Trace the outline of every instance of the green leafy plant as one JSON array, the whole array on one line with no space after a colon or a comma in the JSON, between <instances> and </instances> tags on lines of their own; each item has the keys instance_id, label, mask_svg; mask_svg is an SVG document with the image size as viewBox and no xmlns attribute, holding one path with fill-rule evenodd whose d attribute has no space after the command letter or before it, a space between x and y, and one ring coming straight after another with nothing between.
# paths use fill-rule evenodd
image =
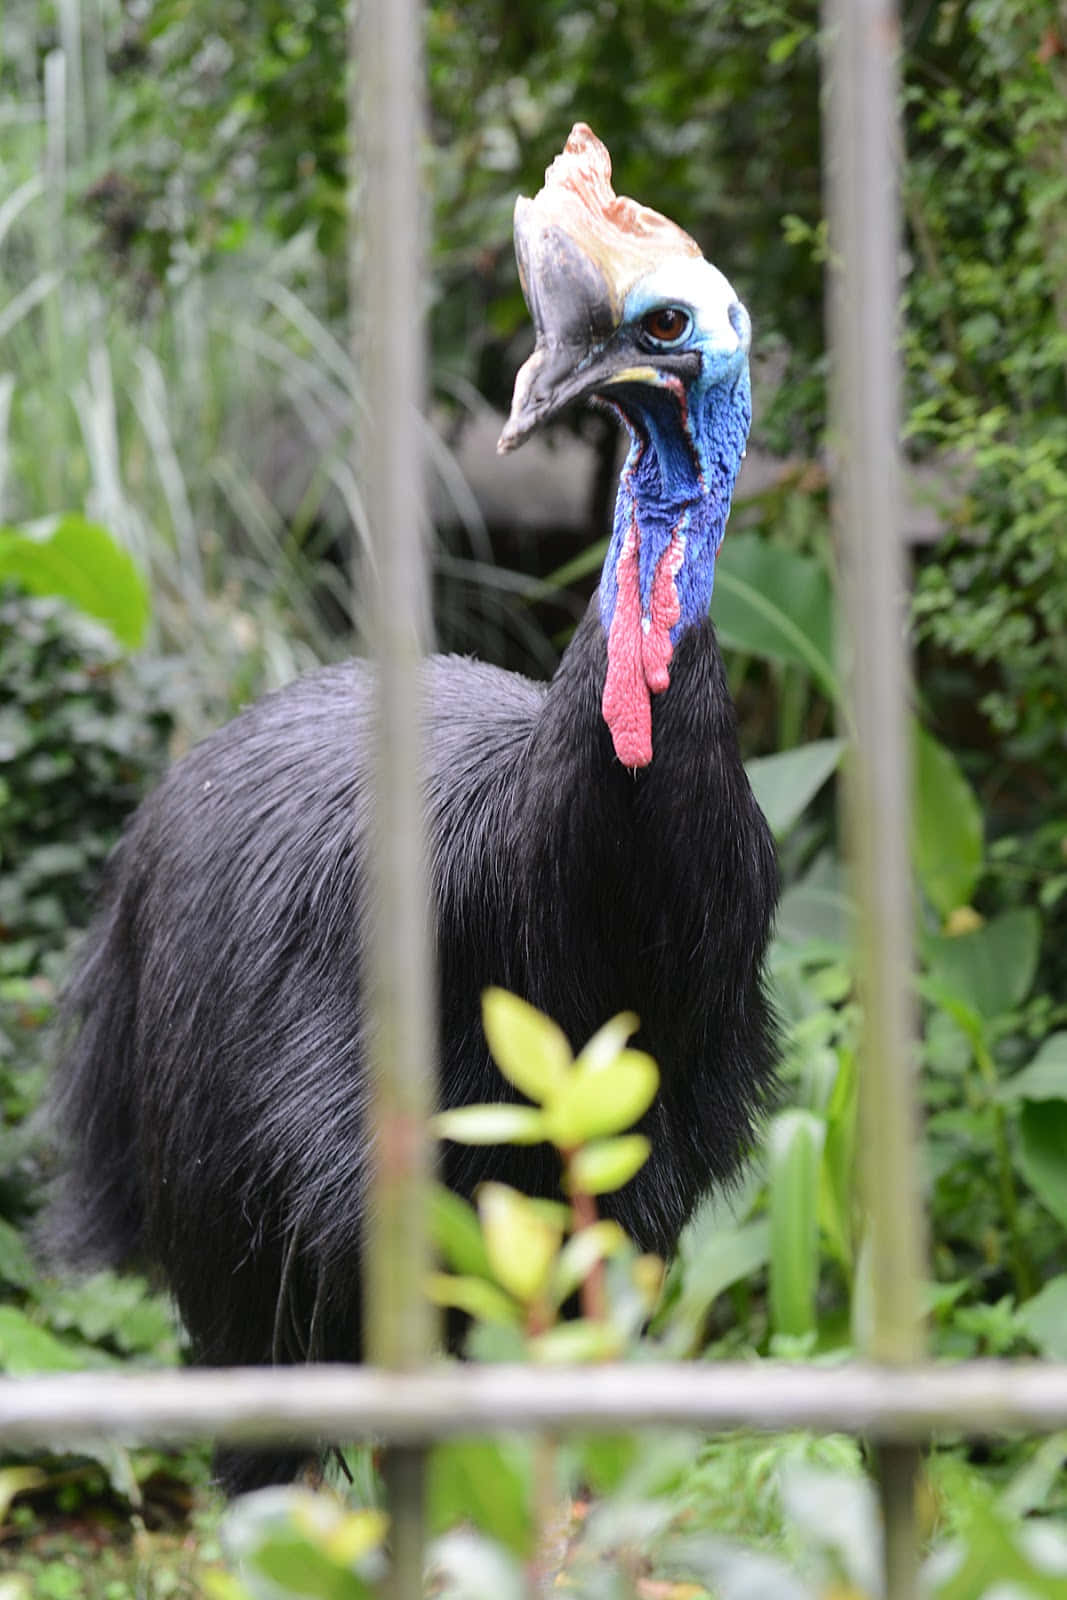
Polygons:
<instances>
[{"instance_id":1,"label":"green leafy plant","mask_svg":"<svg viewBox=\"0 0 1067 1600\"><path fill-rule=\"evenodd\" d=\"M438 1114L434 1126L440 1137L463 1143L552 1143L560 1153L565 1204L528 1198L502 1183L484 1183L477 1195L477 1222L464 1201L443 1192L437 1200L436 1234L440 1248L459 1274L437 1274L428 1287L436 1303L524 1333L526 1354L535 1361L597 1360L620 1355L638 1320L647 1315L659 1284L660 1263L638 1255L617 1223L597 1217L596 1197L623 1187L646 1161L651 1148L645 1135L625 1132L648 1111L658 1087L658 1072L651 1058L625 1044L639 1024L633 1014L622 1014L605 1024L575 1058L561 1029L527 1003L501 989L488 989L483 999L483 1022L493 1058L507 1081L534 1104L469 1106ZM608 1261L626 1264L625 1292L610 1296L604 1269ZM561 1322L564 1306L577 1293L583 1315Z\"/></svg>"}]
</instances>

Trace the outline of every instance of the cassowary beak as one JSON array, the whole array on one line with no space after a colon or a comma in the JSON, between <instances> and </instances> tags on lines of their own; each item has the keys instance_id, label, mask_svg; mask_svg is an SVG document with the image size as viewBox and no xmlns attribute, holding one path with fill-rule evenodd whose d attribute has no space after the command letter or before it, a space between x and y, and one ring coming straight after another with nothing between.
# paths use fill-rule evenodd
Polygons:
<instances>
[{"instance_id":1,"label":"cassowary beak","mask_svg":"<svg viewBox=\"0 0 1067 1600\"><path fill-rule=\"evenodd\" d=\"M600 352L615 330L609 285L593 260L559 227L535 230L534 203L520 199L516 206L515 237L523 287L536 331L535 349L516 376L511 413L497 446L501 454L518 447L534 430L572 402L591 392L610 375L611 361Z\"/></svg>"},{"instance_id":2,"label":"cassowary beak","mask_svg":"<svg viewBox=\"0 0 1067 1600\"><path fill-rule=\"evenodd\" d=\"M614 192L610 184L611 166L608 150L584 124L576 124L562 153L547 170L545 184L534 199L518 198L515 209L514 237L521 282L535 328L535 349L516 377L511 414L497 445L501 454L516 448L537 428L569 404L609 384L633 359L633 352L611 347L629 288L669 256L700 256L699 247L684 231L658 213Z\"/></svg>"}]
</instances>

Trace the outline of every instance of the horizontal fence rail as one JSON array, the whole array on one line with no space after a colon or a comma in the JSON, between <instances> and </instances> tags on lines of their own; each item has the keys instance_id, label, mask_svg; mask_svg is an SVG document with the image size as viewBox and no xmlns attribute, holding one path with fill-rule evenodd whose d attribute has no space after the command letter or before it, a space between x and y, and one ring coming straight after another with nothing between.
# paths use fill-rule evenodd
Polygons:
<instances>
[{"instance_id":1,"label":"horizontal fence rail","mask_svg":"<svg viewBox=\"0 0 1067 1600\"><path fill-rule=\"evenodd\" d=\"M858 1433L883 1442L917 1441L944 1430L974 1437L1004 1432L1051 1433L1067 1426L1067 1364L977 1362L946 1366L883 1366L861 1363L816 1368L772 1363L674 1364L638 1368L623 1364L559 1369L522 1366L446 1367L407 1373L364 1367L86 1374L0 1381L0 1447L37 1448L91 1438L175 1445L210 1434L231 1443L302 1443L370 1437L404 1445L500 1430L576 1428L599 1431L651 1425L709 1430L748 1426L763 1430L805 1429Z\"/></svg>"}]
</instances>

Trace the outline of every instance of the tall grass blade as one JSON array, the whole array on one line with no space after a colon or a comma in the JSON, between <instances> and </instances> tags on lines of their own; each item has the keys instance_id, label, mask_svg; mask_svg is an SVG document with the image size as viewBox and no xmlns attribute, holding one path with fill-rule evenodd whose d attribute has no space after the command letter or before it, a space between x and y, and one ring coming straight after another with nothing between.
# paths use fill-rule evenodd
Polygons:
<instances>
[{"instance_id":1,"label":"tall grass blade","mask_svg":"<svg viewBox=\"0 0 1067 1600\"><path fill-rule=\"evenodd\" d=\"M17 186L0 204L0 247L14 222L31 203L45 192L44 179L39 175L34 175Z\"/></svg>"},{"instance_id":2,"label":"tall grass blade","mask_svg":"<svg viewBox=\"0 0 1067 1600\"><path fill-rule=\"evenodd\" d=\"M202 612L204 601L204 577L198 536L182 470L173 441L168 415L166 382L159 362L151 351L143 347L135 359L140 378L135 401L138 414L152 453L153 461L163 489L178 550L182 591L189 606Z\"/></svg>"},{"instance_id":3,"label":"tall grass blade","mask_svg":"<svg viewBox=\"0 0 1067 1600\"><path fill-rule=\"evenodd\" d=\"M44 301L63 279L59 272L47 271L40 274L7 301L0 313L0 342L4 339L18 323Z\"/></svg>"},{"instance_id":4,"label":"tall grass blade","mask_svg":"<svg viewBox=\"0 0 1067 1600\"><path fill-rule=\"evenodd\" d=\"M820 1169L825 1128L822 1120L806 1110L793 1109L779 1113L771 1123L768 1142L771 1228L770 1291L772 1324L777 1334L792 1339L811 1339L816 1331L816 1301L819 1267L818 1209Z\"/></svg>"}]
</instances>

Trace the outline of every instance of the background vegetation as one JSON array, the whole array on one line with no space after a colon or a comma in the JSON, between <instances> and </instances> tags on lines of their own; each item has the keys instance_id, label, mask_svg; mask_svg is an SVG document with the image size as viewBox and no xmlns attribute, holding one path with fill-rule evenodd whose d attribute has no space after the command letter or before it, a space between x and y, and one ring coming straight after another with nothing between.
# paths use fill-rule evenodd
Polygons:
<instances>
[{"instance_id":1,"label":"background vegetation","mask_svg":"<svg viewBox=\"0 0 1067 1600\"><path fill-rule=\"evenodd\" d=\"M5 10L0 30L0 1346L5 1372L177 1360L180 1342L165 1304L136 1279L57 1283L36 1266L28 1240L50 1156L33 1116L47 1067L47 1021L101 861L127 812L167 759L253 694L351 646L347 546L362 521L349 421L361 396L345 337L343 20L324 0L39 2ZM788 1100L743 1191L699 1218L686 1237L648 1334L639 1333L655 1272L615 1242L576 1275L562 1215L441 1216L443 1255L478 1314L474 1352L488 1360L555 1329L548 1285L601 1277L587 1353L843 1357L864 1318L863 1220L854 1203L857 1022L847 873L839 856L834 775L846 749L825 491L817 13L810 0L641 0L641 4L432 0L426 20L431 105L433 474L444 506L435 553L439 640L534 672L548 672L600 564L614 448L594 417L572 423L599 459L586 530L530 543L517 516L485 519L449 448L486 404L503 407L529 336L509 243L513 195L532 191L575 118L589 120L613 150L618 185L681 220L740 288L758 330L756 441L778 461L766 487L737 504L713 603L761 799L778 832L786 881L772 971L789 1032ZM1055 0L910 0L904 5L907 454L939 533L914 551L915 733L924 1181L930 1230L929 1337L936 1356L1067 1355L1067 44ZM530 1560L590 1595L872 1593L876 1519L858 1447L840 1439L578 1441L545 1458L518 1441L447 1446L436 1458L434 1500L441 1588L452 1594L507 1596ZM203 1459L111 1451L0 1466L0 1573L4 1595L230 1594ZM1063 1593L1066 1439L973 1446L946 1439L930 1457L925 1495L932 1593L977 1597L1001 1580L1038 1595ZM373 1580L382 1537L369 1464L358 1459L347 1506L290 1499L239 1512L222 1535L252 1592L360 1595ZM502 1283L488 1242L501 1225L541 1244L542 1280ZM547 1545L532 1535L546 1480L559 1510Z\"/></svg>"}]
</instances>

